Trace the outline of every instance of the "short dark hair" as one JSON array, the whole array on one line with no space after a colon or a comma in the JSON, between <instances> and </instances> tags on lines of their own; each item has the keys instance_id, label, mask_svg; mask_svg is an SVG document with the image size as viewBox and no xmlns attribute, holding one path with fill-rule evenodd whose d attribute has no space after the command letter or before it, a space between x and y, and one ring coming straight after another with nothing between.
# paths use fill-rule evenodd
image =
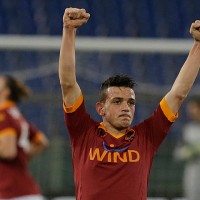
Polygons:
<instances>
[{"instance_id":1,"label":"short dark hair","mask_svg":"<svg viewBox=\"0 0 200 200\"><path fill-rule=\"evenodd\" d=\"M135 84L136 85L135 81L126 75L122 74L123 75L115 75L110 77L102 83L99 91L99 100L100 102L104 102L105 101L107 96L106 91L109 87L127 87L133 89L134 89Z\"/></svg>"},{"instance_id":2,"label":"short dark hair","mask_svg":"<svg viewBox=\"0 0 200 200\"><path fill-rule=\"evenodd\" d=\"M10 89L10 93L9 100L11 100L17 103L18 103L23 99L27 98L29 96L30 92L29 86L28 88L23 81L19 80L18 80L15 78L9 75L4 75L5 79L6 86Z\"/></svg>"}]
</instances>

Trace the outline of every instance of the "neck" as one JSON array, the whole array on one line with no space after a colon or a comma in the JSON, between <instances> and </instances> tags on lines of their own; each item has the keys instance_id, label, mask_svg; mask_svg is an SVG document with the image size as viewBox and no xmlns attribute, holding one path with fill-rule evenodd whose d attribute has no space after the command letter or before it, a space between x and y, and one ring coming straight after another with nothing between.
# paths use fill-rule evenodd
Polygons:
<instances>
[{"instance_id":1,"label":"neck","mask_svg":"<svg viewBox=\"0 0 200 200\"><path fill-rule=\"evenodd\" d=\"M114 127L109 124L105 122L103 122L103 126L104 126L106 131L111 134L115 136L120 136L126 133L126 132L128 128L129 127L122 128L118 128Z\"/></svg>"}]
</instances>

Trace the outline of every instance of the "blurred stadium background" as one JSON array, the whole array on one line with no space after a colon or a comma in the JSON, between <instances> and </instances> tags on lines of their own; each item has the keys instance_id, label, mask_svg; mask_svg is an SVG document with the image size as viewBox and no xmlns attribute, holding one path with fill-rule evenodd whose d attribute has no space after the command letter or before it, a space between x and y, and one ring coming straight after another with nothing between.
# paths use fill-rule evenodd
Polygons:
<instances>
[{"instance_id":1,"label":"blurred stadium background","mask_svg":"<svg viewBox=\"0 0 200 200\"><path fill-rule=\"evenodd\" d=\"M87 109L95 119L100 120L96 113L94 105L97 99L97 92L101 82L110 75L120 73L126 73L133 77L138 84L136 88L137 101L136 114L134 124L149 116L173 82L179 70L183 63L192 44L192 40L188 32L191 22L200 18L200 0L161 0L108 0L95 1L90 0L0 0L0 69L2 74L10 74L22 79L32 88L32 95L30 99L20 105L25 115L45 132L50 141L50 147L39 157L32 161L30 167L35 178L39 183L45 196L50 200L60 196L75 196L74 188L70 146L63 118L61 94L58 77L58 64L59 52L62 30L62 18L65 7L72 7L85 8L91 15L89 22L78 30L77 55L77 69L78 81L82 87L87 103ZM167 138L161 146L155 158L150 176L148 197L164 197L168 200L183 196L182 177L184 164L173 160L173 151L181 137L182 125L187 122L188 118L185 112L185 103L179 114L179 118L172 128ZM199 94L200 78L198 78L190 95ZM112 38L116 39L110 44ZM140 49L135 44L140 45Z\"/></svg>"}]
</instances>

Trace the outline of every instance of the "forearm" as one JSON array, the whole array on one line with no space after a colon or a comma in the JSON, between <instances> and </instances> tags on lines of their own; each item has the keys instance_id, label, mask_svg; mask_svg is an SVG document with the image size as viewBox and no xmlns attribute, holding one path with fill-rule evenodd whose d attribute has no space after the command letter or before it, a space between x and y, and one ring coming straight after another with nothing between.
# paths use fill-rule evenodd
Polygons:
<instances>
[{"instance_id":1,"label":"forearm","mask_svg":"<svg viewBox=\"0 0 200 200\"><path fill-rule=\"evenodd\" d=\"M172 87L172 90L175 90L178 95L183 98L187 96L198 74L200 66L200 42L195 42L184 64L181 70Z\"/></svg>"},{"instance_id":2,"label":"forearm","mask_svg":"<svg viewBox=\"0 0 200 200\"><path fill-rule=\"evenodd\" d=\"M81 91L79 86L77 82L76 83L75 54L75 45L76 29L81 26L87 22L90 16L89 13L86 13L85 9L70 8L66 8L65 11L63 18L63 33L59 62L59 75L62 92L63 99L65 104L69 106L73 105L80 95Z\"/></svg>"},{"instance_id":3,"label":"forearm","mask_svg":"<svg viewBox=\"0 0 200 200\"><path fill-rule=\"evenodd\" d=\"M78 91L79 91L78 86L76 82L75 67L75 45L76 29L86 23L87 23L88 19L89 19L90 15L89 13L86 13L85 9L70 8L66 8L63 17L63 33L61 47L60 51L59 66L59 76L62 89L62 91L65 93L67 89L72 90L68 92L70 93Z\"/></svg>"},{"instance_id":4,"label":"forearm","mask_svg":"<svg viewBox=\"0 0 200 200\"><path fill-rule=\"evenodd\" d=\"M75 60L75 43L76 29L74 28L68 28L64 27L63 30L63 35L60 53L59 66L59 75L62 92L63 99L66 105L71 105L76 101L80 94L80 89L76 81L76 77Z\"/></svg>"},{"instance_id":5,"label":"forearm","mask_svg":"<svg viewBox=\"0 0 200 200\"><path fill-rule=\"evenodd\" d=\"M31 144L28 153L27 151L28 156L30 159L40 154L46 147L42 145L36 144Z\"/></svg>"},{"instance_id":6,"label":"forearm","mask_svg":"<svg viewBox=\"0 0 200 200\"><path fill-rule=\"evenodd\" d=\"M75 75L75 43L76 29L74 28L69 28L63 27L63 34L60 52L59 65L59 76L61 85L70 85L74 84L76 80Z\"/></svg>"},{"instance_id":7,"label":"forearm","mask_svg":"<svg viewBox=\"0 0 200 200\"><path fill-rule=\"evenodd\" d=\"M49 146L49 142L47 138L44 134L40 134L39 136L40 136L38 141L32 142L31 142L28 150L27 153L29 157L30 158L31 158L38 155L39 154L45 149Z\"/></svg>"},{"instance_id":8,"label":"forearm","mask_svg":"<svg viewBox=\"0 0 200 200\"><path fill-rule=\"evenodd\" d=\"M183 101L187 96L198 74L200 66L200 42L195 41L193 46L189 53L189 54L178 75L171 89L167 95L165 97L170 107L174 113L178 112L178 110L181 105Z\"/></svg>"}]
</instances>

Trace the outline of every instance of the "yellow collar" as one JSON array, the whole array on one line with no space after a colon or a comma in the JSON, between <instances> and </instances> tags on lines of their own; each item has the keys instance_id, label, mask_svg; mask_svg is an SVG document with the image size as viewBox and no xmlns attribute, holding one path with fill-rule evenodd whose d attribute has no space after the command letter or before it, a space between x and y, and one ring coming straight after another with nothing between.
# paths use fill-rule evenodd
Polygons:
<instances>
[{"instance_id":1,"label":"yellow collar","mask_svg":"<svg viewBox=\"0 0 200 200\"><path fill-rule=\"evenodd\" d=\"M11 107L16 105L16 103L12 101L8 100L4 101L1 105L0 103L0 110Z\"/></svg>"},{"instance_id":2,"label":"yellow collar","mask_svg":"<svg viewBox=\"0 0 200 200\"><path fill-rule=\"evenodd\" d=\"M116 138L119 138L123 136L130 131L131 129L132 128L127 128L126 132L125 133L125 134L123 133L120 134L116 136L116 135L107 131L105 126L104 126L103 122L101 122L98 127L99 129L103 129L103 130L111 135Z\"/></svg>"}]
</instances>

